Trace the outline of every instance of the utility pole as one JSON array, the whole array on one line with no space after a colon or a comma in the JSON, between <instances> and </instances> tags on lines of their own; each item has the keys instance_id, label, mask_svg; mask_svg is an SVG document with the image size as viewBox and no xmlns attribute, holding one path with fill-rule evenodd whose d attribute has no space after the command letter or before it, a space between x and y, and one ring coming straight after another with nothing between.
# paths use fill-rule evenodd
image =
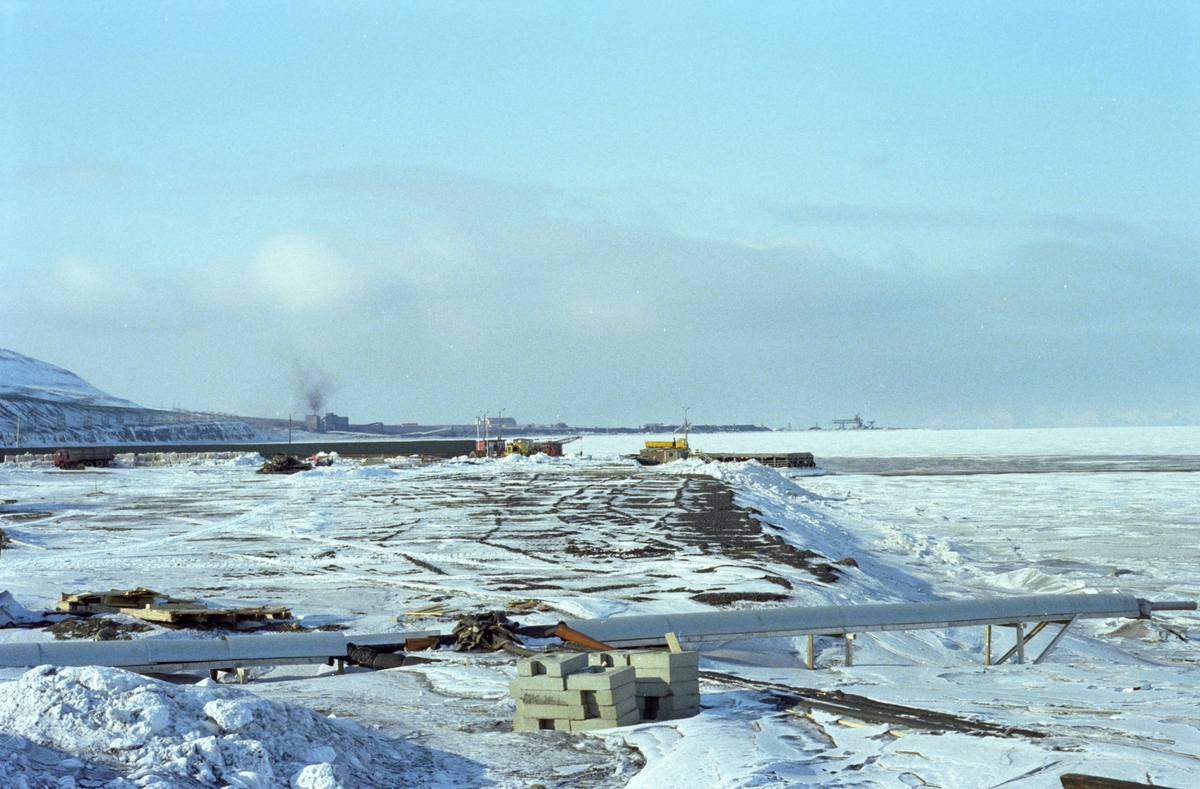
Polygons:
<instances>
[{"instance_id":1,"label":"utility pole","mask_svg":"<svg viewBox=\"0 0 1200 789\"><path fill-rule=\"evenodd\" d=\"M292 423L293 413L289 413L288 434L288 440L289 446L292 442Z\"/></svg>"}]
</instances>

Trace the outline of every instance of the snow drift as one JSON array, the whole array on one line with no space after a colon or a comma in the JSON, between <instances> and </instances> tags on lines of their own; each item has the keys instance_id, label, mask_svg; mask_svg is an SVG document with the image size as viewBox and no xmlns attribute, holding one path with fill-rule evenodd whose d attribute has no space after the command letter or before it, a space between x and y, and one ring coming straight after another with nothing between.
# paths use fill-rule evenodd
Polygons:
<instances>
[{"instance_id":1,"label":"snow drift","mask_svg":"<svg viewBox=\"0 0 1200 789\"><path fill-rule=\"evenodd\" d=\"M5 731L66 755L66 760L104 765L126 776L107 783L113 789L231 786L237 789L324 789L380 785L429 785L437 766L431 753L410 743L375 736L353 723L324 717L304 707L266 699L205 680L195 686L179 686L114 669L92 667L62 668L43 666L30 670L9 686L0 702L0 724ZM12 786L19 775L39 786L37 765L22 762L19 754L8 754L0 764L0 783Z\"/></svg>"}]
</instances>

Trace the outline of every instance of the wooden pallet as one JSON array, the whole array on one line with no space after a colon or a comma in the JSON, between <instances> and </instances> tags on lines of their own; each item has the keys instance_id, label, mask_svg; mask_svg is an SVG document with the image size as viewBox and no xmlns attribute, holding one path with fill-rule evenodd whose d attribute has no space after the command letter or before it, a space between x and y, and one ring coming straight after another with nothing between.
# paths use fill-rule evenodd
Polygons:
<instances>
[{"instance_id":1,"label":"wooden pallet","mask_svg":"<svg viewBox=\"0 0 1200 789\"><path fill-rule=\"evenodd\" d=\"M80 616L108 613L123 614L165 626L186 627L227 625L234 626L246 622L291 619L290 609L279 607L213 608L195 600L177 599L141 587L131 590L111 590L107 592L87 592L76 594L61 594L56 610Z\"/></svg>"}]
</instances>

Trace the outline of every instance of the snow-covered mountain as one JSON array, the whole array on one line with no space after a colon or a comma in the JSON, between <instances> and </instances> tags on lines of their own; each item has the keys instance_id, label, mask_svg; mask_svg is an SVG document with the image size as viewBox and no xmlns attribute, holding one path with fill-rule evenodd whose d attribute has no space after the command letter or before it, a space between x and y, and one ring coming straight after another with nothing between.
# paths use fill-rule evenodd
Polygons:
<instances>
[{"instance_id":1,"label":"snow-covered mountain","mask_svg":"<svg viewBox=\"0 0 1200 789\"><path fill-rule=\"evenodd\" d=\"M268 437L236 418L214 417L185 412L143 408L136 403L107 394L68 370L9 350L0 349L0 447L15 447L18 443L24 447L46 447L67 444L119 444L237 442L262 440Z\"/></svg>"}]
</instances>

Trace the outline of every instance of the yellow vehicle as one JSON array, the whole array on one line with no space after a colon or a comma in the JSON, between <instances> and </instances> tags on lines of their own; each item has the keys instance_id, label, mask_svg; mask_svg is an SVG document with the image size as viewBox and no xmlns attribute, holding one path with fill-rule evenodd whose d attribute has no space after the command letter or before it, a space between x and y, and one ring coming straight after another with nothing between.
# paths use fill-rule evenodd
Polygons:
<instances>
[{"instance_id":1,"label":"yellow vehicle","mask_svg":"<svg viewBox=\"0 0 1200 789\"><path fill-rule=\"evenodd\" d=\"M676 437L669 441L646 441L644 447L635 458L641 465L655 465L687 458L691 455L686 436L682 438Z\"/></svg>"},{"instance_id":2,"label":"yellow vehicle","mask_svg":"<svg viewBox=\"0 0 1200 789\"><path fill-rule=\"evenodd\" d=\"M505 448L505 455L510 455L517 454L525 456L530 456L541 451L541 445L527 438L518 438L507 441Z\"/></svg>"}]
</instances>

